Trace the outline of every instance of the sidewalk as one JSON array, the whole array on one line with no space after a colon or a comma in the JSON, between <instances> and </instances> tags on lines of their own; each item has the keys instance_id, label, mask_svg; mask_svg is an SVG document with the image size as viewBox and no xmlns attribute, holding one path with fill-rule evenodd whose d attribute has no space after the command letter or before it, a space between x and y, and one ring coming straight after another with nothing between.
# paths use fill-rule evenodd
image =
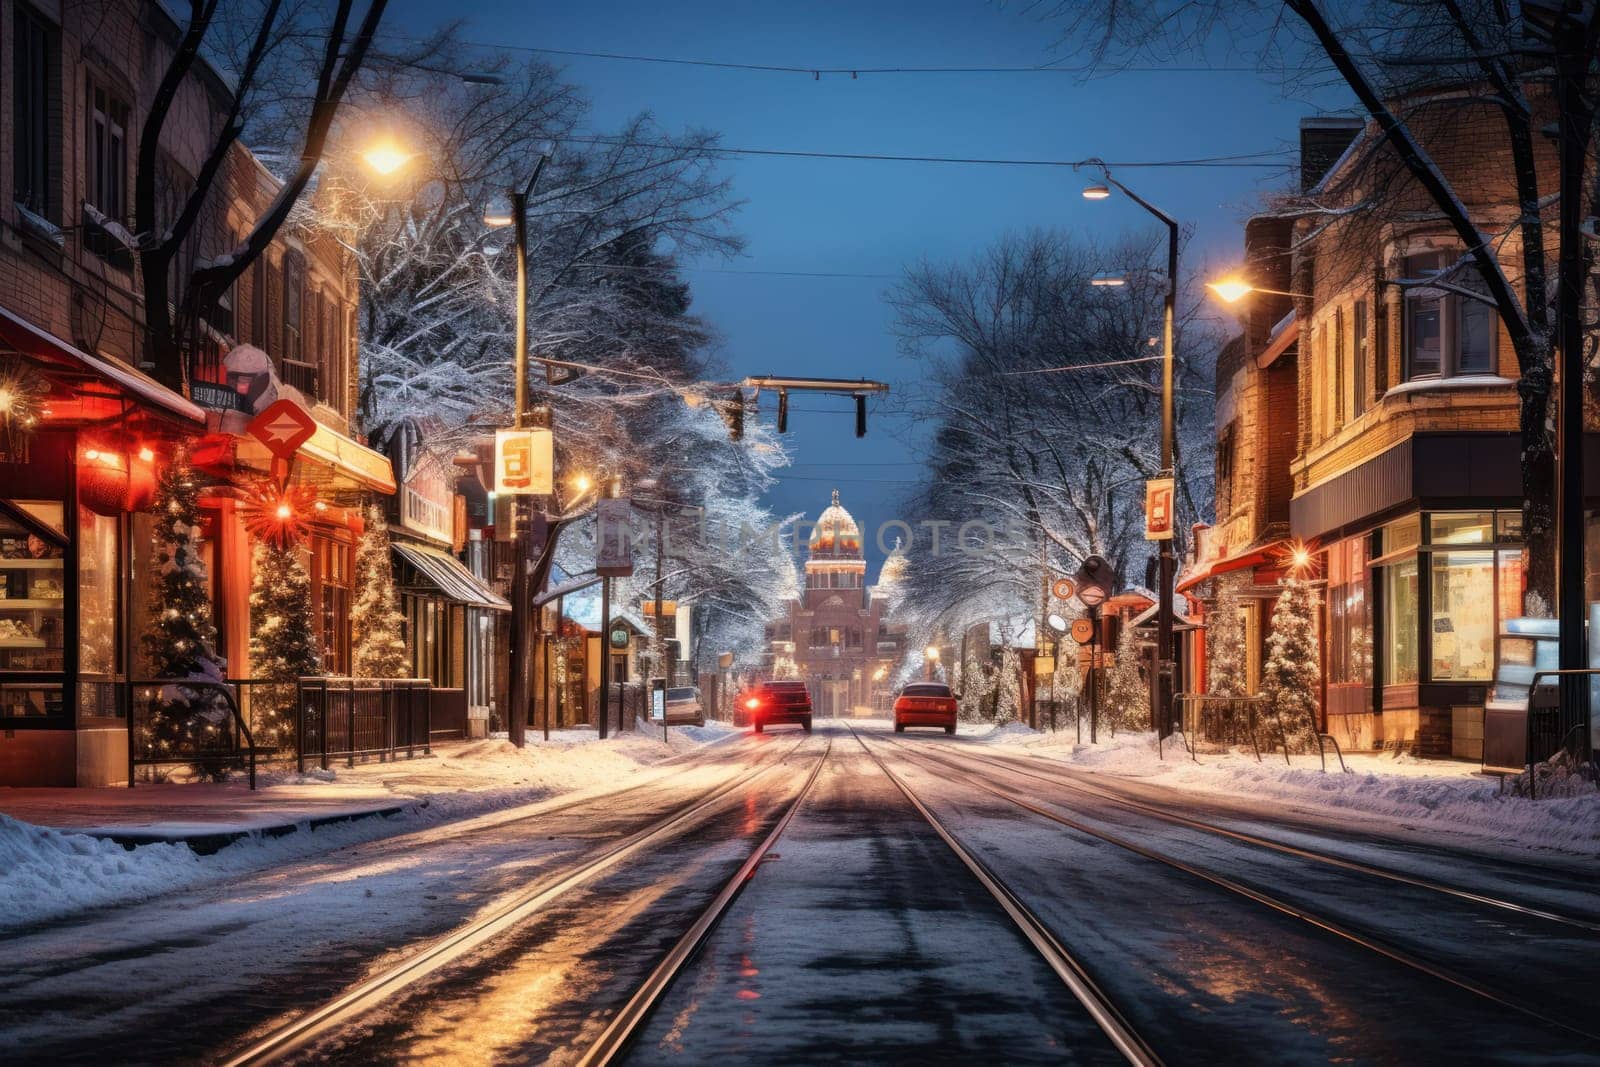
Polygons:
<instances>
[{"instance_id":1,"label":"sidewalk","mask_svg":"<svg viewBox=\"0 0 1600 1067\"><path fill-rule=\"evenodd\" d=\"M548 745L532 734L527 749L516 750L504 738L436 744L431 756L333 766L300 774L289 768L261 767L255 792L242 779L220 783L140 784L133 788L0 788L0 816L62 832L87 835L130 847L153 843L187 844L194 853L207 856L245 837L276 837L304 828L399 815L416 804L445 809L441 814L462 816L620 779L640 769L732 735L731 729L715 724L701 728L674 728L671 744L663 745L658 732L634 732L598 745L593 730L558 731Z\"/></svg>"},{"instance_id":2,"label":"sidewalk","mask_svg":"<svg viewBox=\"0 0 1600 1067\"><path fill-rule=\"evenodd\" d=\"M0 814L38 826L111 840L128 847L156 842L184 843L198 854L210 854L239 839L253 834L270 837L292 832L304 825L314 828L341 821L399 814L409 801L381 787L340 787L281 785L250 791L243 782L160 784L91 789L0 789Z\"/></svg>"}]
</instances>

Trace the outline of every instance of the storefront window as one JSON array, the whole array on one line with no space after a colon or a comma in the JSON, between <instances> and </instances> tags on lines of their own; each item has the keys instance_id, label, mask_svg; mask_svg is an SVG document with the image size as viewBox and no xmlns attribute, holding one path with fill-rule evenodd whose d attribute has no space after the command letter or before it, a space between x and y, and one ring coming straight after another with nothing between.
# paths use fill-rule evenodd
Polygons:
<instances>
[{"instance_id":1,"label":"storefront window","mask_svg":"<svg viewBox=\"0 0 1600 1067\"><path fill-rule=\"evenodd\" d=\"M1468 681L1487 680L1492 676L1495 632L1494 553L1490 551L1452 551L1431 553L1430 584L1432 649L1430 678L1435 681Z\"/></svg>"},{"instance_id":2,"label":"storefront window","mask_svg":"<svg viewBox=\"0 0 1600 1067\"><path fill-rule=\"evenodd\" d=\"M59 674L64 671L66 585L64 540L53 534L60 524L42 521L41 508L59 515L59 506L10 502L9 506L0 505L0 718L35 718L63 714L61 681L46 683L35 678L8 680L8 672L48 672Z\"/></svg>"},{"instance_id":3,"label":"storefront window","mask_svg":"<svg viewBox=\"0 0 1600 1067\"><path fill-rule=\"evenodd\" d=\"M119 522L117 518L96 514L83 507L79 514L78 571L78 683L78 715L91 718L114 713L115 702L111 687L119 668L120 659L117 630L119 592L118 563Z\"/></svg>"},{"instance_id":4,"label":"storefront window","mask_svg":"<svg viewBox=\"0 0 1600 1067\"><path fill-rule=\"evenodd\" d=\"M1400 561L1384 568L1385 620L1385 663L1384 680L1386 684L1400 684L1415 683L1418 679L1418 561L1414 558Z\"/></svg>"},{"instance_id":5,"label":"storefront window","mask_svg":"<svg viewBox=\"0 0 1600 1067\"><path fill-rule=\"evenodd\" d=\"M1372 680L1373 649L1368 590L1369 579L1366 558L1366 537L1357 537L1330 546L1328 550L1329 657L1328 680L1331 684L1346 683L1370 684Z\"/></svg>"},{"instance_id":6,"label":"storefront window","mask_svg":"<svg viewBox=\"0 0 1600 1067\"><path fill-rule=\"evenodd\" d=\"M1494 539L1494 514L1490 512L1468 512L1464 513L1439 513L1430 516L1430 544L1490 544Z\"/></svg>"}]
</instances>

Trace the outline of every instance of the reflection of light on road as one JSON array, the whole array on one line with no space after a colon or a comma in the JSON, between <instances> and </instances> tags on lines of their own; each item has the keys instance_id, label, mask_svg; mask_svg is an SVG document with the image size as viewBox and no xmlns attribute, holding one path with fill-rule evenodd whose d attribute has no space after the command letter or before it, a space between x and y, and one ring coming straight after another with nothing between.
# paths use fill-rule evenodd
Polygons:
<instances>
[{"instance_id":1,"label":"reflection of light on road","mask_svg":"<svg viewBox=\"0 0 1600 1067\"><path fill-rule=\"evenodd\" d=\"M752 834L759 828L761 821L759 803L756 794L753 790L749 790L745 793L744 802L744 819L741 825L741 834Z\"/></svg>"},{"instance_id":2,"label":"reflection of light on road","mask_svg":"<svg viewBox=\"0 0 1600 1067\"><path fill-rule=\"evenodd\" d=\"M753 1000L760 999L761 993L748 989L741 989L736 994L737 999L744 1000Z\"/></svg>"}]
</instances>

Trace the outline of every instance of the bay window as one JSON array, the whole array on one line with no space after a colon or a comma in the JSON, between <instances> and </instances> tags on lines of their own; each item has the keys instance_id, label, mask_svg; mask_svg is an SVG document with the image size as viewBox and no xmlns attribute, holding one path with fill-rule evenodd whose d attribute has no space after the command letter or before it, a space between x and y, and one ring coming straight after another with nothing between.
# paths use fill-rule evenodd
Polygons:
<instances>
[{"instance_id":1,"label":"bay window","mask_svg":"<svg viewBox=\"0 0 1600 1067\"><path fill-rule=\"evenodd\" d=\"M1450 289L1417 284L1405 290L1405 364L1407 380L1494 373L1495 366L1495 312L1491 304L1454 290L1481 291L1482 284L1475 270L1468 268L1451 271ZM1405 279L1413 282L1440 274L1457 261L1454 253L1430 251L1404 257L1402 271Z\"/></svg>"}]
</instances>

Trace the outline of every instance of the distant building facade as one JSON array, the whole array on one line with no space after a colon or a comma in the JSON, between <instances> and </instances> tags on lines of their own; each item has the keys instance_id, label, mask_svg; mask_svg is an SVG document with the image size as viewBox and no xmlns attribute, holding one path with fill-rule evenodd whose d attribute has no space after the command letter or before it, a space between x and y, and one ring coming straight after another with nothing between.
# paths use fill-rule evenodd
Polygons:
<instances>
[{"instance_id":1,"label":"distant building facade","mask_svg":"<svg viewBox=\"0 0 1600 1067\"><path fill-rule=\"evenodd\" d=\"M797 676L808 684L817 718L867 716L887 708L892 673L904 652L905 631L890 624L887 614L890 587L904 567L904 557L897 552L885 563L879 586L867 584L861 530L834 490L831 504L819 515L808 540L804 590L790 603L786 618L768 625L767 636L772 652L773 674Z\"/></svg>"}]
</instances>

